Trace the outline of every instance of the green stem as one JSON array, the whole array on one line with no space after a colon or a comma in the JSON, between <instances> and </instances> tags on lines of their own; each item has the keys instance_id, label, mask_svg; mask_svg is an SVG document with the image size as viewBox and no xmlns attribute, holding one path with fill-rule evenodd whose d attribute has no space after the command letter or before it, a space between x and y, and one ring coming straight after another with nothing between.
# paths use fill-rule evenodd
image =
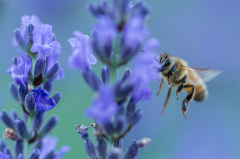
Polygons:
<instances>
[{"instance_id":1,"label":"green stem","mask_svg":"<svg viewBox=\"0 0 240 159\"><path fill-rule=\"evenodd\" d=\"M115 66L110 66L110 84L113 84L115 82L116 78L116 71L117 67Z\"/></svg>"},{"instance_id":2,"label":"green stem","mask_svg":"<svg viewBox=\"0 0 240 159\"><path fill-rule=\"evenodd\" d=\"M36 62L36 58L34 57L32 57L32 72L34 76L34 70Z\"/></svg>"}]
</instances>

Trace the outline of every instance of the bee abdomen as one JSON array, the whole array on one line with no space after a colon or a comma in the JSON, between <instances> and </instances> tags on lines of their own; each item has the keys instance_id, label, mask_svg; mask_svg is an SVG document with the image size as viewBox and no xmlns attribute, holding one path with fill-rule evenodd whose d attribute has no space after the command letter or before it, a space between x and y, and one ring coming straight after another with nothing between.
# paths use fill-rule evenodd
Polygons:
<instances>
[{"instance_id":1,"label":"bee abdomen","mask_svg":"<svg viewBox=\"0 0 240 159\"><path fill-rule=\"evenodd\" d=\"M205 84L201 86L195 86L196 92L195 93L194 100L198 101L202 101L205 100L208 94L208 92Z\"/></svg>"}]
</instances>

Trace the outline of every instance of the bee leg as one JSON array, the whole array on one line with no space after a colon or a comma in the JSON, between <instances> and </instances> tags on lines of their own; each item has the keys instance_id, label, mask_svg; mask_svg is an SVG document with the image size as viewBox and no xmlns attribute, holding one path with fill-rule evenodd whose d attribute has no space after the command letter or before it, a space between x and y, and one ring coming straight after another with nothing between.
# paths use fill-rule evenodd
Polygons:
<instances>
[{"instance_id":1,"label":"bee leg","mask_svg":"<svg viewBox=\"0 0 240 159\"><path fill-rule=\"evenodd\" d=\"M170 86L170 79L176 69L176 65L174 65L171 70L168 76L168 83Z\"/></svg>"},{"instance_id":2,"label":"bee leg","mask_svg":"<svg viewBox=\"0 0 240 159\"><path fill-rule=\"evenodd\" d=\"M188 109L189 107L188 103L190 102L193 97L194 92L195 88L194 85L184 85L184 88L191 87L192 87L192 88L185 98L182 103L181 108L183 115L185 118L186 119L187 118L185 114L185 113Z\"/></svg>"},{"instance_id":3,"label":"bee leg","mask_svg":"<svg viewBox=\"0 0 240 159\"><path fill-rule=\"evenodd\" d=\"M162 78L161 81L158 92L157 93L158 96L162 88L164 82Z\"/></svg>"},{"instance_id":4,"label":"bee leg","mask_svg":"<svg viewBox=\"0 0 240 159\"><path fill-rule=\"evenodd\" d=\"M171 86L168 90L167 97L165 101L164 105L160 113L161 114L163 114L168 102L168 100L169 100L172 88Z\"/></svg>"},{"instance_id":5,"label":"bee leg","mask_svg":"<svg viewBox=\"0 0 240 159\"><path fill-rule=\"evenodd\" d=\"M177 101L179 99L178 94L180 91L181 93L182 87L183 89L185 82L186 84L187 76L186 74L182 80L182 84L180 84L176 91Z\"/></svg>"},{"instance_id":6,"label":"bee leg","mask_svg":"<svg viewBox=\"0 0 240 159\"><path fill-rule=\"evenodd\" d=\"M186 117L185 113L188 109L188 105L189 106L185 99L182 101L181 109L183 114L183 115L185 118L186 119L187 119L187 115Z\"/></svg>"}]
</instances>

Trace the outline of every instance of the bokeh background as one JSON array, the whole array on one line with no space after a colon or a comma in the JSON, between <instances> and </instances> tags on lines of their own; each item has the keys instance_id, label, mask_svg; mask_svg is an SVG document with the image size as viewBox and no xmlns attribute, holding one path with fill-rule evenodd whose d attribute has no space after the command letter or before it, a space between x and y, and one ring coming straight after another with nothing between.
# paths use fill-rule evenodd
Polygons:
<instances>
[{"instance_id":1,"label":"bokeh background","mask_svg":"<svg viewBox=\"0 0 240 159\"><path fill-rule=\"evenodd\" d=\"M163 89L159 96L154 95L158 90L159 83L153 83L151 87L153 91L152 102L141 102L137 105L144 111L144 115L142 119L128 135L124 139L124 148L125 150L132 139L139 139L143 137L149 137L153 141L145 148L141 149L139 154L138 159L213 159L240 159L240 73L239 69L240 51L240 0L198 0L194 1L186 0L148 0L147 2L151 8L151 15L149 18L148 25L152 33L151 35L159 39L162 45L158 49L158 53L167 52L182 58L189 62L190 66L201 68L209 68L223 70L221 74L207 84L209 92L209 98L202 103L192 102L190 108L186 114L188 118L186 121L182 115L180 106L185 94L181 93L180 100L176 100L174 93L172 95L165 113L161 116L159 113L166 97L167 85L164 85ZM57 114L60 118L60 122L52 134L58 136L59 140L58 148L62 145L67 145L71 146L71 152L65 155L63 159L84 159L88 158L84 151L83 142L74 129L74 125L79 124L90 125L93 120L85 117L84 112L86 108L91 105L91 100L94 95L93 91L89 89L82 79L80 72L75 69L69 71L67 67L67 60L71 53L71 48L67 40L71 37L74 30L81 30L84 34L89 34L91 26L95 23L95 20L88 11L86 7L90 1L86 0L34 0L36 1L24 0L19 1L13 0L0 0L0 97L0 110L4 109L8 111L14 109L21 113L20 108L11 97L8 88L8 84L13 81L6 72L7 68L11 65L13 56L17 56L16 48L12 46L13 30L21 25L21 16L34 14L40 17L43 23L53 25L53 30L62 46L62 53L58 59L65 71L65 79L55 82L53 93L59 91L63 93L63 98L56 108L48 112L46 118L53 114ZM96 72L100 72L100 62L92 68ZM0 133L3 133L5 127L0 121ZM6 141L11 145L14 144L10 141Z\"/></svg>"}]
</instances>

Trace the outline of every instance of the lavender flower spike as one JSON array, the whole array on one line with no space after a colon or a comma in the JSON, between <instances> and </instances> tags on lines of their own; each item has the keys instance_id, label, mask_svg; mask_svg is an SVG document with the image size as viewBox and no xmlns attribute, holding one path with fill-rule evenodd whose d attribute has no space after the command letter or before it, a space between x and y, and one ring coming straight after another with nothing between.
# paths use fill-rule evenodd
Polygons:
<instances>
[{"instance_id":1,"label":"lavender flower spike","mask_svg":"<svg viewBox=\"0 0 240 159\"><path fill-rule=\"evenodd\" d=\"M27 83L29 68L30 70L32 63L31 65L31 61L22 51L18 50L17 50L19 54L18 60L17 61L17 65L12 65L8 68L7 73L11 75L12 79L14 80L17 85L24 87L26 86L26 81Z\"/></svg>"},{"instance_id":2,"label":"lavender flower spike","mask_svg":"<svg viewBox=\"0 0 240 159\"><path fill-rule=\"evenodd\" d=\"M78 125L77 127L76 125L76 129L78 133L79 133L81 137L84 141L84 147L87 154L91 159L97 159L96 149L94 145L89 137L87 130L88 130L88 127L87 127L83 125L82 126Z\"/></svg>"},{"instance_id":3,"label":"lavender flower spike","mask_svg":"<svg viewBox=\"0 0 240 159\"><path fill-rule=\"evenodd\" d=\"M68 63L69 68L75 67L82 72L84 72L88 69L91 69L91 65L92 65L96 64L97 60L96 59L92 54L92 50L91 41L89 37L89 36L83 34L79 31L75 31L73 35L77 38L70 38L68 41L70 44L72 48L72 54L69 58Z\"/></svg>"}]
</instances>

